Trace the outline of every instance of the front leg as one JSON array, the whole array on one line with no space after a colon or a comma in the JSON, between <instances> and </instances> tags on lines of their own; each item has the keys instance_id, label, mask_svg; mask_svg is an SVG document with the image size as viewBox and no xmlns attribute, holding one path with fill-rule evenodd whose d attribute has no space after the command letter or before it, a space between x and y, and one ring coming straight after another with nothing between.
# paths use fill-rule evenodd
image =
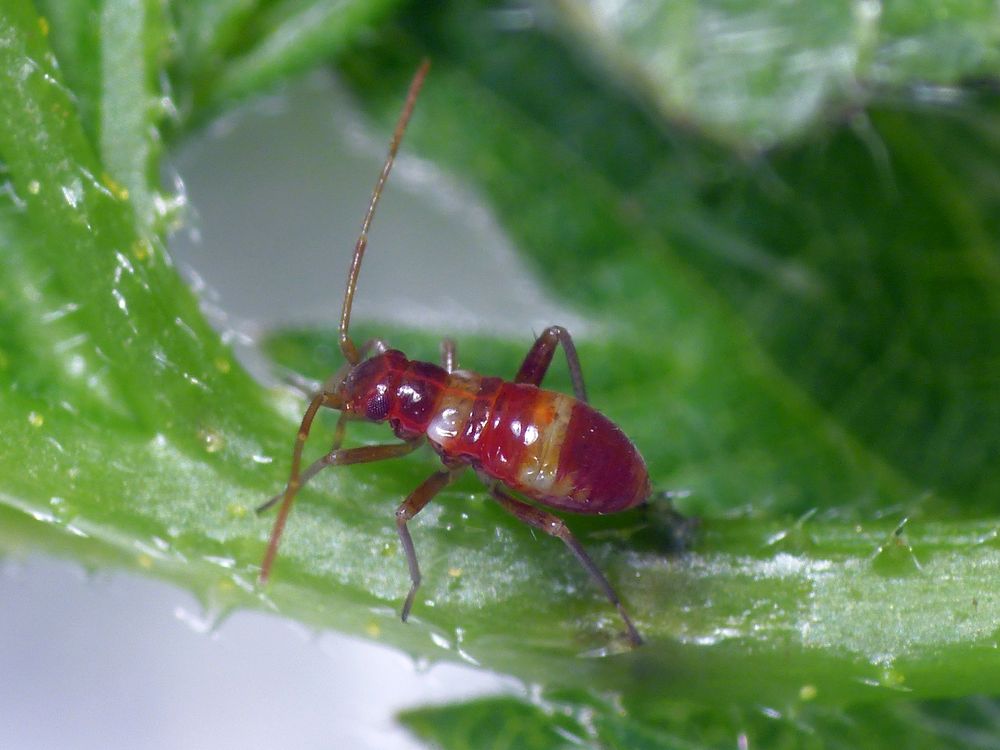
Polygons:
<instances>
[{"instance_id":1,"label":"front leg","mask_svg":"<svg viewBox=\"0 0 1000 750\"><path fill-rule=\"evenodd\" d=\"M588 402L580 364L576 350L569 332L561 326L551 326L540 335L526 356L515 378L515 383L528 383L539 387L551 363L556 345L561 343L565 353L575 396L579 401Z\"/></svg>"},{"instance_id":2,"label":"front leg","mask_svg":"<svg viewBox=\"0 0 1000 750\"><path fill-rule=\"evenodd\" d=\"M314 476L329 464L328 457L340 449L345 435L346 422L345 413L341 412L336 425L331 448L327 455L313 462L308 468L301 472L299 479L299 489L303 486ZM284 496L284 490L256 508L256 513L261 514L277 504Z\"/></svg>"},{"instance_id":3,"label":"front leg","mask_svg":"<svg viewBox=\"0 0 1000 750\"><path fill-rule=\"evenodd\" d=\"M265 583L269 576L292 503L299 489L304 482L300 469L301 450L317 407L312 405L305 418L296 443L291 474L284 492L261 506L257 512L261 512L271 507L279 497L282 501L272 531L262 564L259 578L261 583ZM385 460L400 457L412 452L424 442L421 438L412 441L395 444L363 446L353 448L333 450L313 465L306 472L308 478L327 466L341 466ZM314 405L321 402L322 395L314 401Z\"/></svg>"}]
</instances>

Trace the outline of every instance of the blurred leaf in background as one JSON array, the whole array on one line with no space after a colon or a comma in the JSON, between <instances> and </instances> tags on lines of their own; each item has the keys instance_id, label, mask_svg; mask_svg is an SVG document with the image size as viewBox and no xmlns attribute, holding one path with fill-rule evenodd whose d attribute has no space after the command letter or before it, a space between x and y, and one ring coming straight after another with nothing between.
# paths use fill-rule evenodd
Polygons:
<instances>
[{"instance_id":1,"label":"blurred leaf in background","mask_svg":"<svg viewBox=\"0 0 1000 750\"><path fill-rule=\"evenodd\" d=\"M6 518L27 514L61 532L16 533L84 560L113 558L177 581L219 606L272 606L312 624L380 638L417 655L468 659L539 684L537 706L506 700L413 713L406 720L420 735L447 748L479 746L485 716L506 717L495 747L551 747L564 740L602 747L875 746L926 733L941 745L988 746L997 724L994 701L970 695L997 691L1000 460L1000 102L996 84L1000 13L994 4L861 3L840 7L720 3L415 3L92 0L81 2L6 1L0 7L0 446L0 493ZM438 604L404 627L393 612L406 584L390 510L428 472L430 458L335 473L302 495L272 586L264 593L252 584L268 528L248 511L281 484L300 400L254 383L207 324L164 253L164 235L178 220L178 200L159 185L159 157L226 110L319 63L333 62L377 128L388 130L417 61L425 55L435 64L405 146L457 176L481 196L553 296L592 322L578 343L593 402L620 423L646 455L656 487L677 491L680 509L700 516L702 532L684 556L666 551L655 518L636 512L615 518L570 520L631 605L649 644L638 652L581 659L614 650L617 623L562 550L535 538L475 495L476 482L457 484L419 533L427 596ZM266 345L277 360L320 378L339 364L318 346L331 332L279 332ZM463 363L485 372L510 375L530 340L481 335L462 340ZM392 330L411 356L432 359L438 331Z\"/></svg>"}]
</instances>

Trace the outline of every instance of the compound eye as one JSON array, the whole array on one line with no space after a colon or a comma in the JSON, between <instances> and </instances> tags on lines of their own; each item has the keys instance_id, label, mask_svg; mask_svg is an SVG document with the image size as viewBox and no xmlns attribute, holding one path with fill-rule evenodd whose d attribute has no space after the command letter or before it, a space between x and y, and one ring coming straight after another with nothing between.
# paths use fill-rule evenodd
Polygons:
<instances>
[{"instance_id":1,"label":"compound eye","mask_svg":"<svg viewBox=\"0 0 1000 750\"><path fill-rule=\"evenodd\" d=\"M380 421L384 419L388 416L390 405L390 400L386 391L377 391L368 401L366 407L365 415L368 420L375 421Z\"/></svg>"}]
</instances>

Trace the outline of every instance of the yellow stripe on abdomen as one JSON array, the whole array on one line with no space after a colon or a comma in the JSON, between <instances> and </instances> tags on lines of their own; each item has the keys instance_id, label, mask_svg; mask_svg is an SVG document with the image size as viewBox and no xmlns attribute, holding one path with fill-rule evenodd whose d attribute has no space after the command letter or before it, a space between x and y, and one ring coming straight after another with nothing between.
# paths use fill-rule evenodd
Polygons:
<instances>
[{"instance_id":1,"label":"yellow stripe on abdomen","mask_svg":"<svg viewBox=\"0 0 1000 750\"><path fill-rule=\"evenodd\" d=\"M565 435L575 403L574 399L562 394L540 390L531 417L531 422L523 427L523 451L517 476L518 483L526 494L539 497L568 494L572 488L562 486L571 484L570 480L558 480L559 460Z\"/></svg>"}]
</instances>

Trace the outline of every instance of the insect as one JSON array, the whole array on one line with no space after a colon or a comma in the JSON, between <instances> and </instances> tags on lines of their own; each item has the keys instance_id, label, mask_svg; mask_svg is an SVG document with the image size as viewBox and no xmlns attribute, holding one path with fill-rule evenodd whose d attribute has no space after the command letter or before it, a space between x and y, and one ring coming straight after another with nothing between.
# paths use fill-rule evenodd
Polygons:
<instances>
[{"instance_id":1,"label":"insect","mask_svg":"<svg viewBox=\"0 0 1000 750\"><path fill-rule=\"evenodd\" d=\"M539 506L578 513L606 514L638 506L651 495L646 465L635 447L614 423L589 406L577 352L568 331L552 325L536 339L512 382L458 369L455 345L447 339L442 345L442 365L410 360L378 339L357 347L349 334L352 305L373 216L429 67L425 60L414 75L354 248L339 325L339 344L346 363L311 400L302 420L294 446L289 478L285 490L258 508L259 513L281 502L260 571L261 583L268 579L293 500L301 487L324 468L399 458L428 443L438 454L444 467L430 476L405 499L396 511L397 530L408 564L411 585L400 615L406 621L422 578L407 523L461 473L470 468L483 480L491 496L516 518L563 541L624 620L629 641L637 646L643 641L614 589L560 517ZM316 414L322 407L340 411L330 452L302 471L302 452ZM342 448L347 421L388 422L400 443ZM540 388L558 345L562 346L571 375L574 397Z\"/></svg>"}]
</instances>

